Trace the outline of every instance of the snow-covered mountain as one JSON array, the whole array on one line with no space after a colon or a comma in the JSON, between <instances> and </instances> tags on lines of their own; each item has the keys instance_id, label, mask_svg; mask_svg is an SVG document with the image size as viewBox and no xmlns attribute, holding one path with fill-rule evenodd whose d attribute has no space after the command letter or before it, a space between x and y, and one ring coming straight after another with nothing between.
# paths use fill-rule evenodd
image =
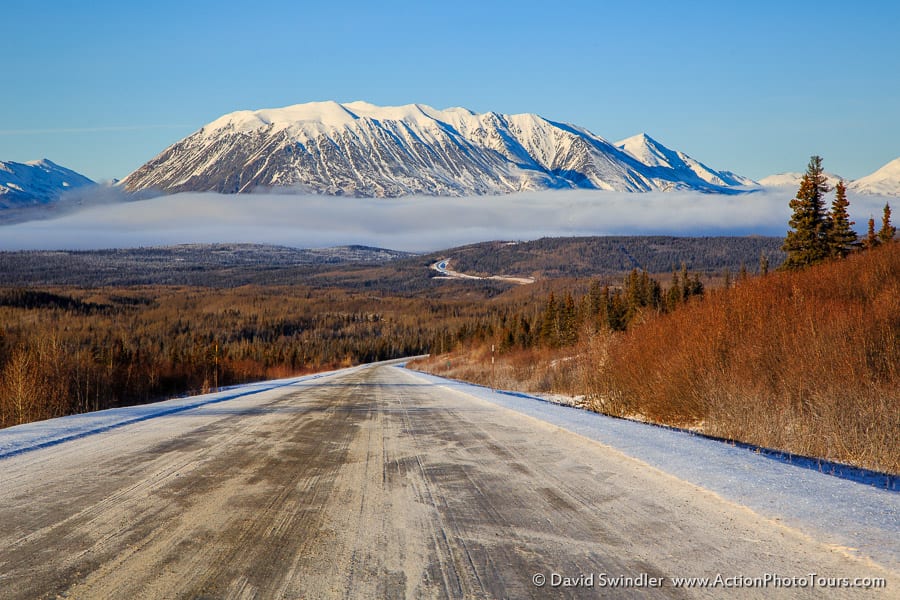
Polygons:
<instances>
[{"instance_id":1,"label":"snow-covered mountain","mask_svg":"<svg viewBox=\"0 0 900 600\"><path fill-rule=\"evenodd\" d=\"M865 194L900 197L900 158L897 158L869 175L855 180L844 180L849 190L861 194ZM803 174L798 172L789 172L769 176L760 180L759 185L769 188L774 187L780 187L799 188ZM828 184L833 189L842 178L835 174L825 172Z\"/></svg>"},{"instance_id":2,"label":"snow-covered mountain","mask_svg":"<svg viewBox=\"0 0 900 600\"><path fill-rule=\"evenodd\" d=\"M627 152L645 165L654 169L659 169L661 178L669 177L672 172L677 173L681 181L699 186L706 184L727 188L758 185L753 180L733 173L729 171L716 171L694 159L682 152L669 149L644 133L616 142L617 147Z\"/></svg>"},{"instance_id":3,"label":"snow-covered mountain","mask_svg":"<svg viewBox=\"0 0 900 600\"><path fill-rule=\"evenodd\" d=\"M900 197L900 158L897 158L882 167L869 175L853 181L850 185L850 189L858 193Z\"/></svg>"},{"instance_id":4,"label":"snow-covered mountain","mask_svg":"<svg viewBox=\"0 0 900 600\"><path fill-rule=\"evenodd\" d=\"M535 114L504 115L493 112L478 114L463 108L439 110L420 104L384 108L363 102L316 102L275 109L240 111L222 116L167 149L124 179L122 185L128 190L245 192L260 188L291 186L320 193L378 197L391 197L412 194L461 196L545 189L583 188L639 192L657 190L689 189L720 193L742 192L751 181L728 172L715 171L642 135L616 145L582 128L545 119Z\"/></svg>"},{"instance_id":5,"label":"snow-covered mountain","mask_svg":"<svg viewBox=\"0 0 900 600\"><path fill-rule=\"evenodd\" d=\"M797 172L787 172L768 176L759 180L759 184L764 187L783 187L798 188L805 173ZM843 178L833 173L825 172L827 183L832 190ZM843 180L847 183L847 180Z\"/></svg>"},{"instance_id":6,"label":"snow-covered mountain","mask_svg":"<svg viewBox=\"0 0 900 600\"><path fill-rule=\"evenodd\" d=\"M62 192L78 187L95 183L79 173L60 166L47 159L25 163L9 162L0 162L0 209L22 207L49 203L59 197Z\"/></svg>"}]
</instances>

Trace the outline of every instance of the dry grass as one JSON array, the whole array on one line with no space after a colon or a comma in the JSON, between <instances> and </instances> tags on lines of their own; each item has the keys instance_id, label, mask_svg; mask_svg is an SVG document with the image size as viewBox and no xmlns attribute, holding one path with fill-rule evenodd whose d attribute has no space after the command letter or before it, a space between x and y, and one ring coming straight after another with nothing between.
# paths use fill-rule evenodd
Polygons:
<instances>
[{"instance_id":1,"label":"dry grass","mask_svg":"<svg viewBox=\"0 0 900 600\"><path fill-rule=\"evenodd\" d=\"M529 349L495 353L495 362L492 369L490 345L482 345L470 351L458 351L417 360L409 363L409 368L418 369L438 375L500 389L527 392L539 392L575 395L581 393L580 380L572 376L573 370L580 367L580 358L572 354L572 348L555 350L545 349Z\"/></svg>"}]
</instances>

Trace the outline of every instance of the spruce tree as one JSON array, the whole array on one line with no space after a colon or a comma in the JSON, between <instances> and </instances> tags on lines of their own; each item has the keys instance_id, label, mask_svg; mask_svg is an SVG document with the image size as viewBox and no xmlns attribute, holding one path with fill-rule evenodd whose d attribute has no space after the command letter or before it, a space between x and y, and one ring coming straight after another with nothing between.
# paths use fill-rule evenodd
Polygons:
<instances>
[{"instance_id":1,"label":"spruce tree","mask_svg":"<svg viewBox=\"0 0 900 600\"><path fill-rule=\"evenodd\" d=\"M846 195L846 186L842 180L835 186L836 194L827 221L827 238L829 250L829 256L837 258L847 257L857 243L857 235L852 227L855 223L850 220L848 211L849 201Z\"/></svg>"},{"instance_id":2,"label":"spruce tree","mask_svg":"<svg viewBox=\"0 0 900 600\"><path fill-rule=\"evenodd\" d=\"M593 279L590 285L588 297L589 299L589 310L592 315L598 315L600 311L603 300L603 287L598 279Z\"/></svg>"},{"instance_id":3,"label":"spruce tree","mask_svg":"<svg viewBox=\"0 0 900 600\"><path fill-rule=\"evenodd\" d=\"M887 243L892 241L896 233L896 228L891 225L891 209L888 203L886 203L883 211L882 226L878 233L878 239L880 243Z\"/></svg>"},{"instance_id":4,"label":"spruce tree","mask_svg":"<svg viewBox=\"0 0 900 600\"><path fill-rule=\"evenodd\" d=\"M769 265L769 261L767 256L762 250L760 254L759 267L759 274L763 276L768 275Z\"/></svg>"},{"instance_id":5,"label":"spruce tree","mask_svg":"<svg viewBox=\"0 0 900 600\"><path fill-rule=\"evenodd\" d=\"M558 333L559 309L554 293L551 291L546 305L541 322L541 326L539 334L540 342L544 345L551 347L555 347L558 345L559 337Z\"/></svg>"},{"instance_id":6,"label":"spruce tree","mask_svg":"<svg viewBox=\"0 0 900 600\"><path fill-rule=\"evenodd\" d=\"M875 247L879 244L879 239L875 231L875 221L873 217L868 220L867 229L867 234L862 246L866 249L871 249Z\"/></svg>"},{"instance_id":7,"label":"spruce tree","mask_svg":"<svg viewBox=\"0 0 900 600\"><path fill-rule=\"evenodd\" d=\"M694 273L691 279L688 292L689 297L693 296L697 296L702 297L704 294L704 286L701 281L699 273Z\"/></svg>"},{"instance_id":8,"label":"spruce tree","mask_svg":"<svg viewBox=\"0 0 900 600\"><path fill-rule=\"evenodd\" d=\"M672 282L666 294L666 309L670 312L676 308L683 300L683 296L682 287L680 282L678 273L673 267L672 278Z\"/></svg>"},{"instance_id":9,"label":"spruce tree","mask_svg":"<svg viewBox=\"0 0 900 600\"><path fill-rule=\"evenodd\" d=\"M558 330L559 334L558 341L561 346L572 346L577 340L577 331L576 312L574 299L571 293L566 293L564 300L558 312Z\"/></svg>"},{"instance_id":10,"label":"spruce tree","mask_svg":"<svg viewBox=\"0 0 900 600\"><path fill-rule=\"evenodd\" d=\"M786 269L797 269L820 262L828 257L828 247L826 237L826 216L824 208L824 196L829 190L822 165L822 157L812 156L795 198L790 201L790 207L793 211L789 224L792 230L788 232L783 245L783 250L787 253L787 257L781 268Z\"/></svg>"}]
</instances>

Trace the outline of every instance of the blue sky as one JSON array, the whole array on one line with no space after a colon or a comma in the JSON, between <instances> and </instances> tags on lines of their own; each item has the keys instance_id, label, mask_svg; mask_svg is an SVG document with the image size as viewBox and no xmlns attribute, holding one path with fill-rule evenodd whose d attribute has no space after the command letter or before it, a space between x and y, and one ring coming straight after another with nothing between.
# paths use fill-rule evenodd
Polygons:
<instances>
[{"instance_id":1,"label":"blue sky","mask_svg":"<svg viewBox=\"0 0 900 600\"><path fill-rule=\"evenodd\" d=\"M329 99L391 105L419 102L442 108L461 105L476 111L530 112L583 126L613 142L641 131L714 167L757 178L781 171L803 171L811 154L822 154L826 169L851 179L865 175L900 155L900 4L891 1L681 2L469 2L279 2L179 1L129 2L49 0L6 4L0 47L4 59L0 115L0 160L24 161L45 157L97 179L123 177L169 145L224 113Z\"/></svg>"}]
</instances>

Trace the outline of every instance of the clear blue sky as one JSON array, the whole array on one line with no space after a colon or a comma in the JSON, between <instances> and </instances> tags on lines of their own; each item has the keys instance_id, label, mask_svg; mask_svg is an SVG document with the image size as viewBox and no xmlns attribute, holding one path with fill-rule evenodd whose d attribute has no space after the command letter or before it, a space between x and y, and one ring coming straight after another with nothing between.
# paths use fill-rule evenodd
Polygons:
<instances>
[{"instance_id":1,"label":"clear blue sky","mask_svg":"<svg viewBox=\"0 0 900 600\"><path fill-rule=\"evenodd\" d=\"M757 1L503 2L461 0L453 3L412 2L180 1L129 2L49 0L5 3L0 44L3 60L0 100L0 160L24 161L45 157L97 179L121 178L171 144L224 113L329 99L391 105L419 102L442 108L461 105L476 111L529 112L581 125L612 141L644 131L670 147L684 151L711 166L758 178L777 172L803 170L811 153L823 155L826 169L848 178L862 177L900 154L900 4L893 1Z\"/></svg>"}]
</instances>

